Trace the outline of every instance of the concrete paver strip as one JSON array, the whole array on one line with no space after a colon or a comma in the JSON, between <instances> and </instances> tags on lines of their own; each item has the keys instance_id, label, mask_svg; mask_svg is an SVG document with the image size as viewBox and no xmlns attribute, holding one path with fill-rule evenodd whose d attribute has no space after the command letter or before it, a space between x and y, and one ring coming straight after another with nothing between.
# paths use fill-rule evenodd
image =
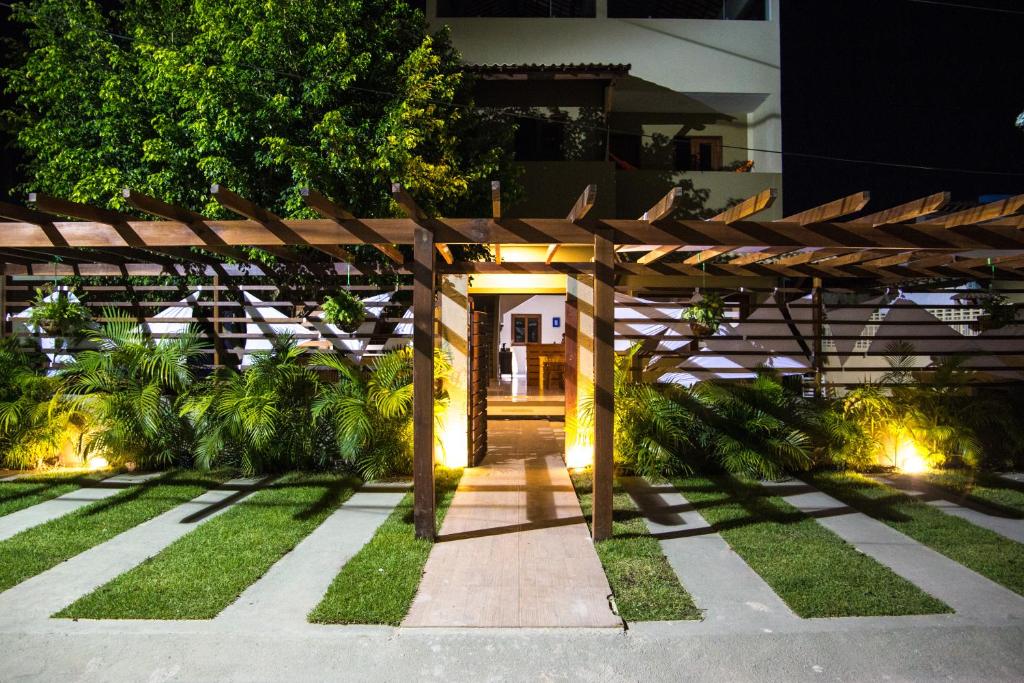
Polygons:
<instances>
[{"instance_id":1,"label":"concrete paver strip","mask_svg":"<svg viewBox=\"0 0 1024 683\"><path fill-rule=\"evenodd\" d=\"M261 479L241 478L228 481L222 487L208 491L188 502L178 506L9 589L0 594L0 623L13 619L44 619L86 594L139 564L155 554L202 523L217 516L244 498L238 495L240 487L253 488ZM231 505L219 507L210 515L198 514L233 497ZM192 522L185 520L199 518Z\"/></svg>"},{"instance_id":2,"label":"concrete paver strip","mask_svg":"<svg viewBox=\"0 0 1024 683\"><path fill-rule=\"evenodd\" d=\"M935 489L924 490L911 488L903 481L889 477L875 475L869 478L884 484L891 486L910 496L927 498L924 502L943 511L944 513L959 517L973 524L990 530L1019 543L1024 543L1024 519L1019 519L988 514L979 510L961 505L947 498L930 496L930 492Z\"/></svg>"},{"instance_id":3,"label":"concrete paver strip","mask_svg":"<svg viewBox=\"0 0 1024 683\"><path fill-rule=\"evenodd\" d=\"M280 560L261 578L245 590L237 600L215 619L228 622L257 620L279 626L287 622L305 622L307 614L317 605L344 564L364 546L401 501L410 487L409 482L373 482L363 486L335 511L316 529Z\"/></svg>"},{"instance_id":4,"label":"concrete paver strip","mask_svg":"<svg viewBox=\"0 0 1024 683\"><path fill-rule=\"evenodd\" d=\"M640 477L619 477L620 481L644 514L648 528L659 541L663 552L685 588L689 591L698 607L703 610L707 620L748 625L754 623L768 625L799 619L760 576L748 565L671 484L652 485Z\"/></svg>"},{"instance_id":5,"label":"concrete paver strip","mask_svg":"<svg viewBox=\"0 0 1024 683\"><path fill-rule=\"evenodd\" d=\"M838 535L862 552L883 564L962 614L985 616L998 615L1015 618L1024 617L1024 598L967 568L877 520L852 509L844 503L799 480L764 483L769 490L774 489L791 505L804 512L816 517L818 522Z\"/></svg>"},{"instance_id":6,"label":"concrete paver strip","mask_svg":"<svg viewBox=\"0 0 1024 683\"><path fill-rule=\"evenodd\" d=\"M128 486L142 483L158 476L162 473L147 473L143 474L120 474L105 479L93 485L82 487L58 497L0 517L0 541L11 537L27 529L68 514L94 502L108 498L118 493Z\"/></svg>"},{"instance_id":7,"label":"concrete paver strip","mask_svg":"<svg viewBox=\"0 0 1024 683\"><path fill-rule=\"evenodd\" d=\"M622 627L622 621L612 612L607 598L611 593L550 425L540 420L491 422L489 435L490 451L482 466L466 469L441 530L439 540L432 549L418 593L403 626L540 627Z\"/></svg>"}]
</instances>

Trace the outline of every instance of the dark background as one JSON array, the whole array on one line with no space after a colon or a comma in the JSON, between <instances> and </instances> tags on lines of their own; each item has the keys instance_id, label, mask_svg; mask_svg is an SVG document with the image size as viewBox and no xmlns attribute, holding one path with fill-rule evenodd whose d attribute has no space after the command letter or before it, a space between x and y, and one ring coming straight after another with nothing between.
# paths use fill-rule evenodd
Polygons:
<instances>
[{"instance_id":1,"label":"dark background","mask_svg":"<svg viewBox=\"0 0 1024 683\"><path fill-rule=\"evenodd\" d=\"M872 191L872 208L882 208L941 190L952 190L955 200L977 200L980 195L1024 192L1024 132L1013 125L1016 117L1024 108L1024 0L949 0L955 4L1012 10L1015 14L905 0L782 0L783 151L949 168L1017 172L1017 177L897 168L786 156L784 160L784 203L788 214L864 189ZM0 168L0 199L7 198L18 179L16 154L4 143ZM0 5L0 25L4 38L16 38L18 30L6 20L9 10Z\"/></svg>"},{"instance_id":2,"label":"dark background","mask_svg":"<svg viewBox=\"0 0 1024 683\"><path fill-rule=\"evenodd\" d=\"M949 0L956 3L1021 11L1021 15L898 0L781 0L782 41L783 151L973 170L1014 171L1017 177L929 171L802 159L791 155L784 158L784 209L789 214L863 189L872 191L871 208L878 209L942 190L952 191L954 200L977 200L981 194L1024 193L1024 131L1014 126L1016 117L1024 108L1024 0L993 1Z\"/></svg>"}]
</instances>

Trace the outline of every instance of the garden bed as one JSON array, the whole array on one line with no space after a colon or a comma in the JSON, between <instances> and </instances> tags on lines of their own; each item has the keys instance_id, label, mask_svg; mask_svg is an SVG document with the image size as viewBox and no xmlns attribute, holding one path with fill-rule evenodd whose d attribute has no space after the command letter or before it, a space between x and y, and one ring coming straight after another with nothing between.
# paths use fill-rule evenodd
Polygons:
<instances>
[{"instance_id":1,"label":"garden bed","mask_svg":"<svg viewBox=\"0 0 1024 683\"><path fill-rule=\"evenodd\" d=\"M679 491L747 563L797 615L805 618L946 613L950 608L871 558L863 554L829 530L756 483L727 477L692 477L675 481Z\"/></svg>"},{"instance_id":2,"label":"garden bed","mask_svg":"<svg viewBox=\"0 0 1024 683\"><path fill-rule=\"evenodd\" d=\"M811 482L821 490L982 575L1024 596L1024 545L1008 539L994 532L943 512L937 508L905 494L890 486L876 482L857 474L820 473L810 478Z\"/></svg>"},{"instance_id":3,"label":"garden bed","mask_svg":"<svg viewBox=\"0 0 1024 683\"><path fill-rule=\"evenodd\" d=\"M1024 485L987 472L964 470L949 470L921 475L926 483L949 492L956 498L963 498L966 503L973 503L990 510L995 514L1019 519L1024 518Z\"/></svg>"},{"instance_id":4,"label":"garden bed","mask_svg":"<svg viewBox=\"0 0 1024 683\"><path fill-rule=\"evenodd\" d=\"M699 619L701 614L688 593L682 585L661 549L660 544L650 533L642 515L629 495L616 483L614 490L612 538L595 543L595 547L614 595L619 614L626 622L641 621ZM575 470L570 473L584 515L590 525L592 512L592 472L588 470Z\"/></svg>"},{"instance_id":5,"label":"garden bed","mask_svg":"<svg viewBox=\"0 0 1024 683\"><path fill-rule=\"evenodd\" d=\"M358 487L358 481L345 476L324 474L293 474L282 478L182 537L155 556L87 595L54 616L61 617L101 619L208 619L217 615L326 519Z\"/></svg>"},{"instance_id":6,"label":"garden bed","mask_svg":"<svg viewBox=\"0 0 1024 683\"><path fill-rule=\"evenodd\" d=\"M309 615L309 622L330 624L380 624L399 625L408 612L417 591L425 564L433 543L415 537L413 515L413 493L409 492L366 545L347 562L333 582L321 602ZM462 470L437 469L435 476L437 506L436 510L437 526L441 525L462 474Z\"/></svg>"}]
</instances>

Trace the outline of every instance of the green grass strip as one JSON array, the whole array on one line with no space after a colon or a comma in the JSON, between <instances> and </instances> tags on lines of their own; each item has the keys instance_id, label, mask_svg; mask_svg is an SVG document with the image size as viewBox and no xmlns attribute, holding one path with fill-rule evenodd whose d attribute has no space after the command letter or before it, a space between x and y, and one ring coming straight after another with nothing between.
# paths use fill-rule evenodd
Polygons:
<instances>
[{"instance_id":1,"label":"green grass strip","mask_svg":"<svg viewBox=\"0 0 1024 683\"><path fill-rule=\"evenodd\" d=\"M358 487L358 479L330 474L292 474L277 481L185 535L153 557L80 599L54 616L61 617L100 619L211 619L236 600L243 591L267 572L271 566L322 523Z\"/></svg>"},{"instance_id":2,"label":"green grass strip","mask_svg":"<svg viewBox=\"0 0 1024 683\"><path fill-rule=\"evenodd\" d=\"M24 509L71 492L105 477L111 476L111 472L57 472L28 475L13 481L0 482L0 517Z\"/></svg>"},{"instance_id":3,"label":"green grass strip","mask_svg":"<svg viewBox=\"0 0 1024 683\"><path fill-rule=\"evenodd\" d=\"M954 494L954 500L960 496L968 501L990 508L995 513L1014 518L1024 518L1024 487L1021 483L1010 481L991 473L967 470L949 470L922 475L927 483Z\"/></svg>"},{"instance_id":4,"label":"green grass strip","mask_svg":"<svg viewBox=\"0 0 1024 683\"><path fill-rule=\"evenodd\" d=\"M227 478L226 474L179 471L130 487L108 498L97 501L66 515L26 530L0 543L0 591L7 589L103 542L198 496Z\"/></svg>"},{"instance_id":5,"label":"green grass strip","mask_svg":"<svg viewBox=\"0 0 1024 683\"><path fill-rule=\"evenodd\" d=\"M675 482L680 492L796 614L804 618L945 613L953 610L872 558L865 555L808 515L798 510L756 483L725 477L706 478L691 477Z\"/></svg>"},{"instance_id":6,"label":"green grass strip","mask_svg":"<svg viewBox=\"0 0 1024 683\"><path fill-rule=\"evenodd\" d=\"M665 557L657 539L651 536L643 517L631 497L616 482L613 497L613 537L596 543L595 548L606 573L620 616L628 622L666 620L700 619L701 614ZM571 478L588 524L592 522L592 472L588 470L577 470L571 473Z\"/></svg>"},{"instance_id":7,"label":"green grass strip","mask_svg":"<svg viewBox=\"0 0 1024 683\"><path fill-rule=\"evenodd\" d=\"M858 474L819 473L811 479L812 483L830 495L858 509L927 546L984 576L1024 596L1024 545L1006 538L990 530L975 525L961 518L946 514L939 509L904 494L890 486L878 483Z\"/></svg>"},{"instance_id":8,"label":"green grass strip","mask_svg":"<svg viewBox=\"0 0 1024 683\"><path fill-rule=\"evenodd\" d=\"M413 493L408 493L365 547L349 560L332 583L320 604L309 614L309 621L316 623L347 624L380 624L399 625L406 615L417 591L432 542L415 538L413 516ZM450 470L438 469L435 474L437 524L439 528L463 473L460 469Z\"/></svg>"}]
</instances>

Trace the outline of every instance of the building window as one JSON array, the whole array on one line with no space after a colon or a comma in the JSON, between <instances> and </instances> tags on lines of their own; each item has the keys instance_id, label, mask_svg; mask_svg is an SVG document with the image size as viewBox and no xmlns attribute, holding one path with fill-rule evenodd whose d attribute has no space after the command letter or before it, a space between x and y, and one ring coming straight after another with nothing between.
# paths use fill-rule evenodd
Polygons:
<instances>
[{"instance_id":1,"label":"building window","mask_svg":"<svg viewBox=\"0 0 1024 683\"><path fill-rule=\"evenodd\" d=\"M675 139L675 160L674 169L682 171L716 171L722 169L722 137L681 137Z\"/></svg>"},{"instance_id":2,"label":"building window","mask_svg":"<svg viewBox=\"0 0 1024 683\"><path fill-rule=\"evenodd\" d=\"M766 0L608 0L608 17L613 18L654 18L697 19L766 20Z\"/></svg>"},{"instance_id":3,"label":"building window","mask_svg":"<svg viewBox=\"0 0 1024 683\"><path fill-rule=\"evenodd\" d=\"M566 124L564 115L559 117L553 116L549 119L523 117L518 120L515 136L515 161L560 161L565 159L563 145Z\"/></svg>"},{"instance_id":4,"label":"building window","mask_svg":"<svg viewBox=\"0 0 1024 683\"><path fill-rule=\"evenodd\" d=\"M540 343L541 315L532 315L512 314L512 341L514 344L535 343Z\"/></svg>"},{"instance_id":5,"label":"building window","mask_svg":"<svg viewBox=\"0 0 1024 683\"><path fill-rule=\"evenodd\" d=\"M437 9L437 16L454 18L463 17L548 17L569 18L580 17L591 18L596 17L595 0L438 0Z\"/></svg>"}]
</instances>

